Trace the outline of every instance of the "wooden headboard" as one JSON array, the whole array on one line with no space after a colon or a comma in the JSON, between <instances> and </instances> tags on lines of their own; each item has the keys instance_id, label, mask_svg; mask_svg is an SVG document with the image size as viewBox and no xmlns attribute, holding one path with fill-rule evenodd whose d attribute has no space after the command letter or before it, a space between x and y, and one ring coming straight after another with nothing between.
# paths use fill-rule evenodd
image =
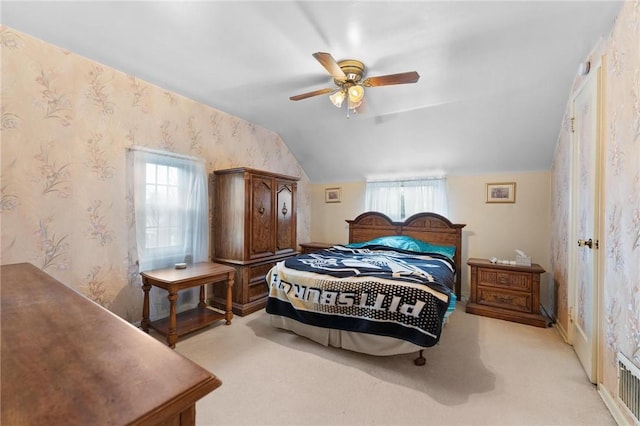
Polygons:
<instances>
[{"instance_id":1,"label":"wooden headboard","mask_svg":"<svg viewBox=\"0 0 640 426\"><path fill-rule=\"evenodd\" d=\"M353 220L345 220L349 225L349 243L365 242L378 237L403 235L434 244L456 246L454 260L456 271L455 293L459 301L461 296L462 246L462 229L466 224L454 224L445 217L435 213L427 212L414 214L403 222L394 222L387 216L378 212L366 212L361 214Z\"/></svg>"}]
</instances>

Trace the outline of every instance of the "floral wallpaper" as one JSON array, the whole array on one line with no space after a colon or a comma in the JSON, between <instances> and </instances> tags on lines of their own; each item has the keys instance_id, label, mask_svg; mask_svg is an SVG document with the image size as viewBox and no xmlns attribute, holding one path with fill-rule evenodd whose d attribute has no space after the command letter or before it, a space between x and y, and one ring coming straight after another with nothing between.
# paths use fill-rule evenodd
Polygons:
<instances>
[{"instance_id":1,"label":"floral wallpaper","mask_svg":"<svg viewBox=\"0 0 640 426\"><path fill-rule=\"evenodd\" d=\"M640 1L628 1L623 4L619 15L611 31L593 51L592 58L604 57L603 65L604 105L605 116L603 124L605 137L603 142L604 170L603 182L604 186L604 233L600 242L600 249L604 251L604 315L599 325L604 335L603 348L604 352L602 385L611 396L617 395L617 382L616 353L621 352L640 367ZM567 233L569 217L570 129L569 111L567 110L559 137L552 168L553 181L552 198L552 271L557 293L557 320L561 328L568 329L567 267L569 242ZM574 84L573 96L581 82L579 77Z\"/></svg>"},{"instance_id":2,"label":"floral wallpaper","mask_svg":"<svg viewBox=\"0 0 640 426\"><path fill-rule=\"evenodd\" d=\"M209 171L242 166L298 177L298 241L308 241L310 233L310 186L308 178L281 138L271 131L173 93L6 27L0 27L0 45L2 50L1 127L1 264L29 262L130 322L141 320L142 293L137 265L131 197L126 188L126 151L130 146L143 146L203 158Z\"/></svg>"}]
</instances>

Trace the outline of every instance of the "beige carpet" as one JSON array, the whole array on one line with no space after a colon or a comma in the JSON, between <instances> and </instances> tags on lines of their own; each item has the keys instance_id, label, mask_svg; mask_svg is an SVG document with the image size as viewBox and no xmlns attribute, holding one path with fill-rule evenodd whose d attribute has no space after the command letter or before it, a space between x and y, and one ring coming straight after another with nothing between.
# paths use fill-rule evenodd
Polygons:
<instances>
[{"instance_id":1,"label":"beige carpet","mask_svg":"<svg viewBox=\"0 0 640 426\"><path fill-rule=\"evenodd\" d=\"M445 328L439 345L426 350L427 366L417 367L413 364L414 354L386 357L376 357L323 346L288 332L270 327L267 313L260 311L245 317L235 317L231 326L216 325L178 341L176 350L216 374L223 382L222 386L197 403L197 425L206 425L616 425L593 385L588 382L571 347L565 344L554 328L543 329L464 313L464 305L460 304Z\"/></svg>"}]
</instances>

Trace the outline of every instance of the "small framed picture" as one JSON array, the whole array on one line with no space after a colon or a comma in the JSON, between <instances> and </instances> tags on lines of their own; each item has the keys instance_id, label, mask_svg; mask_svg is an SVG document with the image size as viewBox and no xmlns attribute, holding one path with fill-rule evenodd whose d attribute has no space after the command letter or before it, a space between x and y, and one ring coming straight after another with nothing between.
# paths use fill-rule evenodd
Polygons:
<instances>
[{"instance_id":1,"label":"small framed picture","mask_svg":"<svg viewBox=\"0 0 640 426\"><path fill-rule=\"evenodd\" d=\"M515 203L515 198L516 182L510 182L506 183L486 183L486 203Z\"/></svg>"},{"instance_id":2,"label":"small framed picture","mask_svg":"<svg viewBox=\"0 0 640 426\"><path fill-rule=\"evenodd\" d=\"M341 189L339 188L326 188L325 191L325 202L328 203L337 203L341 202Z\"/></svg>"}]
</instances>

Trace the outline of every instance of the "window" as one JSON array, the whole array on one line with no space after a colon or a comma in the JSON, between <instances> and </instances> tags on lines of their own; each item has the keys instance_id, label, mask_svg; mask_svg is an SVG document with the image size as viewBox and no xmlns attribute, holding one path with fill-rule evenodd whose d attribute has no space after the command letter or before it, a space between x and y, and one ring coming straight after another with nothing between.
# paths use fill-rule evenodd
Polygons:
<instances>
[{"instance_id":1,"label":"window","mask_svg":"<svg viewBox=\"0 0 640 426\"><path fill-rule=\"evenodd\" d=\"M183 244L184 234L180 231L183 227L183 216L180 208L185 205L180 189L185 186L184 181L186 177L182 169L172 166L148 162L145 166L145 229L144 246L146 250L175 248L179 250Z\"/></svg>"},{"instance_id":2,"label":"window","mask_svg":"<svg viewBox=\"0 0 640 426\"><path fill-rule=\"evenodd\" d=\"M428 211L440 214L446 217L448 212L447 205L446 180L445 177L429 178L395 181L389 181L367 182L366 189L366 211L377 211L385 214L395 221L403 221L415 213Z\"/></svg>"},{"instance_id":3,"label":"window","mask_svg":"<svg viewBox=\"0 0 640 426\"><path fill-rule=\"evenodd\" d=\"M191 259L195 261L206 261L208 257L208 197L206 171L203 162L188 157L184 157L169 153L161 153L138 149L132 151L134 158L134 196L136 235L140 267L141 271L171 266L176 263Z\"/></svg>"},{"instance_id":4,"label":"window","mask_svg":"<svg viewBox=\"0 0 640 426\"><path fill-rule=\"evenodd\" d=\"M206 171L203 162L187 157L183 157L168 153L161 153L137 149L133 150L134 164L134 197L136 232L140 270L146 270L167 267L186 259L200 262L208 259L209 241L209 215Z\"/></svg>"},{"instance_id":5,"label":"window","mask_svg":"<svg viewBox=\"0 0 640 426\"><path fill-rule=\"evenodd\" d=\"M130 165L133 179L130 183L133 197L137 251L140 271L170 267L179 262L196 262L207 261L209 257L209 227L207 174L204 162L197 159L145 149L131 149L130 154ZM155 294L152 287L151 318L163 316L169 312L166 294ZM180 292L178 311L192 307L186 305L198 299L193 290Z\"/></svg>"}]
</instances>

